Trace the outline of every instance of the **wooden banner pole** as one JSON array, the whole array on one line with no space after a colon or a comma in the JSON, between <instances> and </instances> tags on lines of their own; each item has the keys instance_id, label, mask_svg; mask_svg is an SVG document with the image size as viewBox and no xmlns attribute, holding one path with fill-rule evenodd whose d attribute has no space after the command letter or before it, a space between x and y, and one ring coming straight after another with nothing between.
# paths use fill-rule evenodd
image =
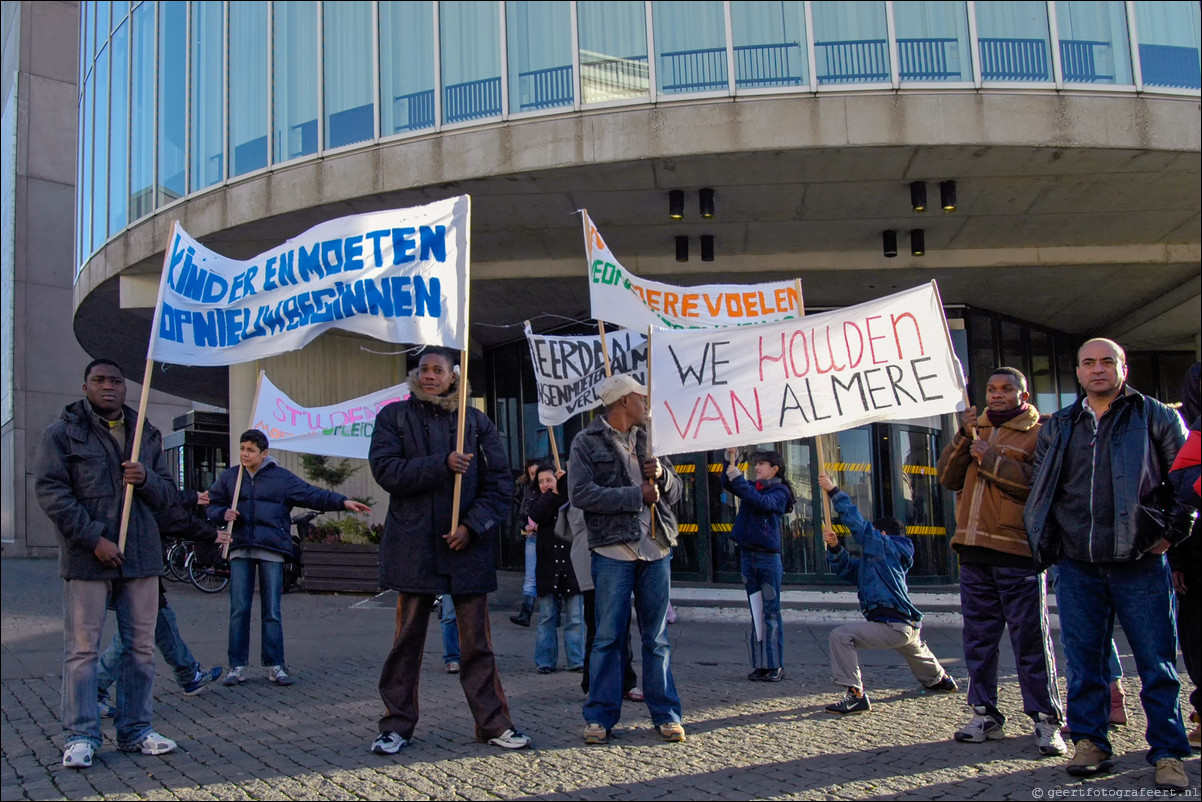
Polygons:
<instances>
[{"instance_id":1,"label":"wooden banner pole","mask_svg":"<svg viewBox=\"0 0 1202 802\"><path fill-rule=\"evenodd\" d=\"M240 459L240 442L236 457L239 461L239 470L235 485L230 509L236 513L245 471ZM255 427L255 414L261 391L262 382L265 372L260 370L257 377L256 387L250 410L248 430ZM228 559L230 543L222 544L221 555L223 559ZM232 535L233 522L230 522L228 528Z\"/></svg>"},{"instance_id":2,"label":"wooden banner pole","mask_svg":"<svg viewBox=\"0 0 1202 802\"><path fill-rule=\"evenodd\" d=\"M554 427L548 426L547 431L550 443L550 447L553 457L554 468L557 474L561 469L561 461L557 445Z\"/></svg>"},{"instance_id":3,"label":"wooden banner pole","mask_svg":"<svg viewBox=\"0 0 1202 802\"><path fill-rule=\"evenodd\" d=\"M154 366L154 360L148 357L146 361L141 393L132 444L130 462L139 462L140 450L144 428ZM126 484L125 488L119 532L118 543L118 549L123 555L126 546L128 530L132 509L134 489L133 484Z\"/></svg>"},{"instance_id":4,"label":"wooden banner pole","mask_svg":"<svg viewBox=\"0 0 1202 802\"><path fill-rule=\"evenodd\" d=\"M467 399L468 386L467 382L468 368L468 351L465 347L461 353L459 383L459 400L457 425L456 449L457 453L463 453L465 434ZM450 535L457 530L459 524L460 504L462 493L463 474L456 472L454 481L453 504Z\"/></svg>"},{"instance_id":5,"label":"wooden banner pole","mask_svg":"<svg viewBox=\"0 0 1202 802\"><path fill-rule=\"evenodd\" d=\"M598 325L606 376L607 378L612 376L612 370L611 363L608 351L608 347L604 322L599 320Z\"/></svg>"}]
</instances>

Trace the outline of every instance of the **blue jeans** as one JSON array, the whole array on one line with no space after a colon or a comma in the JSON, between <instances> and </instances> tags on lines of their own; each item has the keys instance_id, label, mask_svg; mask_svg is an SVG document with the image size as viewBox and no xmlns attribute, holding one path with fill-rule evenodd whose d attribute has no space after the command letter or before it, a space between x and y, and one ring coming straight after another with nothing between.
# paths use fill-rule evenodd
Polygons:
<instances>
[{"instance_id":1,"label":"blue jeans","mask_svg":"<svg viewBox=\"0 0 1202 802\"><path fill-rule=\"evenodd\" d=\"M174 612L169 605L159 606L155 630L155 644L167 663L174 671L176 681L182 688L192 681L201 667L192 654L180 635ZM127 650L118 634L113 640L105 653L100 657L98 671L98 698L103 701L107 701L109 697L108 690L116 680L121 657Z\"/></svg>"},{"instance_id":2,"label":"blue jeans","mask_svg":"<svg viewBox=\"0 0 1202 802\"><path fill-rule=\"evenodd\" d=\"M666 614L670 588L670 555L656 561L619 561L593 553L591 569L595 587L595 608L596 632L590 660L590 682L589 695L582 712L586 722L600 724L609 730L620 720L623 688L624 648L630 624L632 590L642 641L643 690L653 724L657 726L681 720L681 703L675 687L670 665L670 647L667 631Z\"/></svg>"},{"instance_id":3,"label":"blue jeans","mask_svg":"<svg viewBox=\"0 0 1202 802\"><path fill-rule=\"evenodd\" d=\"M1112 638L1109 645L1108 670L1108 683L1111 684L1123 677L1122 667L1115 643ZM1057 598L1057 608L1060 609L1058 588L1059 566L1054 564L1049 568L1047 573L1051 587ZM1071 668L1066 663L1063 672L1067 684L1071 679ZM1060 642L1064 651L1063 624L1062 622Z\"/></svg>"},{"instance_id":4,"label":"blue jeans","mask_svg":"<svg viewBox=\"0 0 1202 802\"><path fill-rule=\"evenodd\" d=\"M460 662L460 648L457 617L452 597L449 593L442 596L440 624L443 643L443 657L444 665L454 662Z\"/></svg>"},{"instance_id":5,"label":"blue jeans","mask_svg":"<svg viewBox=\"0 0 1202 802\"><path fill-rule=\"evenodd\" d=\"M250 620L257 572L259 585L261 629L261 659L264 666L285 665L284 655L281 610L283 583L283 563L254 559L236 557L231 560L230 597L231 601L228 658L230 667L249 665Z\"/></svg>"},{"instance_id":6,"label":"blue jeans","mask_svg":"<svg viewBox=\"0 0 1202 802\"><path fill-rule=\"evenodd\" d=\"M535 665L556 668L558 661L558 630L560 625L559 598L553 593L539 597L539 610L540 614L536 638L535 655ZM568 669L574 669L582 667L584 661L583 646L583 597L578 593L563 598L563 636L565 653Z\"/></svg>"},{"instance_id":7,"label":"blue jeans","mask_svg":"<svg viewBox=\"0 0 1202 802\"><path fill-rule=\"evenodd\" d=\"M754 619L750 647L752 668L774 669L783 667L783 628L780 607L780 597L783 568L781 554L740 549L741 571L749 600L755 592L760 592L763 604L763 632L755 632Z\"/></svg>"},{"instance_id":8,"label":"blue jeans","mask_svg":"<svg viewBox=\"0 0 1202 802\"><path fill-rule=\"evenodd\" d=\"M1175 619L1175 599L1166 556L1150 555L1132 563L1096 564L1064 559L1060 561L1058 596L1065 653L1071 671L1068 688L1068 721L1073 742L1088 738L1107 752L1113 752L1107 735L1110 704L1108 653L1116 615L1128 638L1142 683L1141 701L1147 717L1148 763L1167 757L1188 758L1190 751L1179 704L1180 683L1176 669L1177 642Z\"/></svg>"},{"instance_id":9,"label":"blue jeans","mask_svg":"<svg viewBox=\"0 0 1202 802\"><path fill-rule=\"evenodd\" d=\"M77 742L87 742L97 749L101 746L101 732L97 699L97 672L102 631L110 598L115 606L119 635L126 649L118 665L117 711L115 720L118 747L124 749L136 746L152 731L152 695L155 670L154 649L154 625L158 602L158 577L108 581L64 580L64 650L61 717L67 746Z\"/></svg>"},{"instance_id":10,"label":"blue jeans","mask_svg":"<svg viewBox=\"0 0 1202 802\"><path fill-rule=\"evenodd\" d=\"M525 555L524 553L525 572L522 591L524 597L536 597L536 564L537 566L536 534L525 538Z\"/></svg>"}]
</instances>

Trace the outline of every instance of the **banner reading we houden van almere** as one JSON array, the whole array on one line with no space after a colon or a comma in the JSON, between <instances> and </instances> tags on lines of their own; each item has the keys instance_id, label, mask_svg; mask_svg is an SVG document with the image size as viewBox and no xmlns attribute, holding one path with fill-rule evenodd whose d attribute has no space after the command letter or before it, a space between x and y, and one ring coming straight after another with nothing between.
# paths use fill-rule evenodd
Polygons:
<instances>
[{"instance_id":1,"label":"banner reading we houden van almere","mask_svg":"<svg viewBox=\"0 0 1202 802\"><path fill-rule=\"evenodd\" d=\"M963 398L963 380L951 346L935 282L857 306L780 323L752 327L697 331L654 331L650 344L651 364L652 442L656 454L672 454L810 437L877 421L922 417L954 411Z\"/></svg>"},{"instance_id":2,"label":"banner reading we houden van almere","mask_svg":"<svg viewBox=\"0 0 1202 802\"><path fill-rule=\"evenodd\" d=\"M630 274L618 261L597 230L586 210L582 210L592 318L638 330L659 327L691 329L751 325L800 317L802 307L798 282L790 281L763 283L751 285L717 284L690 286L669 285Z\"/></svg>"},{"instance_id":3,"label":"banner reading we houden van almere","mask_svg":"<svg viewBox=\"0 0 1202 802\"><path fill-rule=\"evenodd\" d=\"M160 286L149 356L157 361L194 366L225 366L298 350L328 329L345 329L389 342L433 344L465 349L469 282L470 197L461 196L418 207L361 214L327 221L273 249L242 262L211 252L175 225Z\"/></svg>"}]
</instances>

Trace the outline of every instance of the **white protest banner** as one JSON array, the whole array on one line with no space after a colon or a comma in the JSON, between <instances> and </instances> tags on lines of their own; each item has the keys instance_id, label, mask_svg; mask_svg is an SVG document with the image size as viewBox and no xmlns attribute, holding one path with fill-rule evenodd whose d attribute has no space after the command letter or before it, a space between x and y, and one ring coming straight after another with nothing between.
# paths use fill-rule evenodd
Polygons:
<instances>
[{"instance_id":1,"label":"white protest banner","mask_svg":"<svg viewBox=\"0 0 1202 802\"><path fill-rule=\"evenodd\" d=\"M419 207L368 213L327 221L269 251L243 262L225 258L205 248L176 225L168 248L154 320L149 358L160 362L199 366L226 366L298 350L326 330L343 329L390 342L435 344L458 349L466 348L469 277L470 197L460 196Z\"/></svg>"},{"instance_id":2,"label":"white protest banner","mask_svg":"<svg viewBox=\"0 0 1202 802\"><path fill-rule=\"evenodd\" d=\"M933 283L856 306L784 322L753 327L688 332L655 330L649 346L652 369L650 389L655 422L651 443L656 454L674 454L817 436L876 421L913 418L953 412L962 400L963 384L950 342L937 288Z\"/></svg>"},{"instance_id":3,"label":"white protest banner","mask_svg":"<svg viewBox=\"0 0 1202 802\"><path fill-rule=\"evenodd\" d=\"M538 392L538 410L540 422L548 426L560 425L577 413L597 407L601 402L595 391L607 378L601 336L571 336L534 335L527 323L526 334L531 353ZM632 375L642 384L646 384L646 333L627 330L616 330L605 333L612 372Z\"/></svg>"},{"instance_id":4,"label":"white protest banner","mask_svg":"<svg viewBox=\"0 0 1202 802\"><path fill-rule=\"evenodd\" d=\"M302 407L276 387L265 375L261 375L259 392L252 419L252 427L267 434L270 449L338 457L367 458L375 419L384 406L409 396L408 384L404 383L363 396L327 406L311 408Z\"/></svg>"},{"instance_id":5,"label":"white protest banner","mask_svg":"<svg viewBox=\"0 0 1202 802\"><path fill-rule=\"evenodd\" d=\"M712 284L685 287L665 284L630 274L618 261L605 243L585 210L581 210L588 266L592 317L632 329L645 330L650 327L693 329L736 326L775 322L799 317L798 285L794 280L750 285L740 284Z\"/></svg>"}]
</instances>

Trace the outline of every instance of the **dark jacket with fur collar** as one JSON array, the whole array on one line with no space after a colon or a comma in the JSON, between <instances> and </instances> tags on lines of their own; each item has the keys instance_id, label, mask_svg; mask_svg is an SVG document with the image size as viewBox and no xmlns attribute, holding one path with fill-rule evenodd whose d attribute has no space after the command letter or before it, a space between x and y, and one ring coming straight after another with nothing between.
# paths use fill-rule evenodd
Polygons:
<instances>
[{"instance_id":1,"label":"dark jacket with fur collar","mask_svg":"<svg viewBox=\"0 0 1202 802\"><path fill-rule=\"evenodd\" d=\"M463 452L475 455L463 477L459 520L471 533L471 542L464 551L452 551L442 537L450 532L455 474L447 467L447 457L456 447L459 379L445 396L431 396L422 390L415 370L408 377L411 398L385 406L376 420L368 459L376 482L390 494L389 509L379 553L381 586L403 592L469 594L493 592L496 588L495 540L500 523L508 521L511 505L512 478L499 436L488 416L468 406Z\"/></svg>"}]
</instances>

